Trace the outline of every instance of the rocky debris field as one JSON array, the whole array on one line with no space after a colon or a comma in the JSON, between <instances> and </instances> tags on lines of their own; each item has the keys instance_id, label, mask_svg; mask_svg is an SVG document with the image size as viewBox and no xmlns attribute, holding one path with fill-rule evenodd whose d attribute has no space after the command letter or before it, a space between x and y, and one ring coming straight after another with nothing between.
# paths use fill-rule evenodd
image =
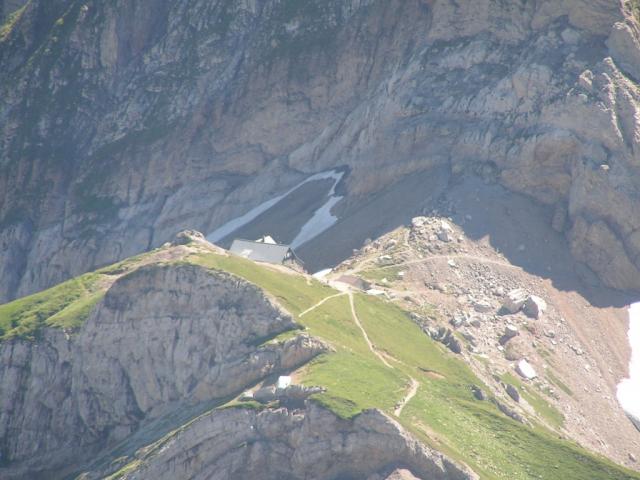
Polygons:
<instances>
[{"instance_id":1,"label":"rocky debris field","mask_svg":"<svg viewBox=\"0 0 640 480\"><path fill-rule=\"evenodd\" d=\"M615 400L616 384L625 376L626 365L618 363L615 354L625 345L621 343L626 326L613 324L622 314L624 309L598 308L575 293L558 290L551 281L539 277L512 263L485 239L473 239L465 234L465 223L472 221L471 214L460 214L455 218L432 214L413 218L410 226L400 228L374 241L369 242L331 274L338 278L362 278L362 282L350 281L372 295L382 296L406 308L424 333L464 358L490 387L506 413L522 422L531 414L561 435L566 436L631 466L637 466L633 459L640 446L640 436ZM514 250L525 256L528 247L524 243L512 246ZM521 238L527 238L527 231L522 231ZM485 393L478 390L477 395L484 398Z\"/></svg>"}]
</instances>

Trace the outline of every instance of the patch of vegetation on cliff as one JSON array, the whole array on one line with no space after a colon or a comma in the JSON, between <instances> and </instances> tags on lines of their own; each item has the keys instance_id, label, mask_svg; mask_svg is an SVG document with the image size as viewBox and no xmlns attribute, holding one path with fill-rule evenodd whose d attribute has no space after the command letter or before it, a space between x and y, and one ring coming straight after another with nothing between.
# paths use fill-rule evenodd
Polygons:
<instances>
[{"instance_id":1,"label":"patch of vegetation on cliff","mask_svg":"<svg viewBox=\"0 0 640 480\"><path fill-rule=\"evenodd\" d=\"M11 32L14 27L21 17L30 2L30 0L20 8L15 11L9 15L4 23L0 27L0 43L4 41Z\"/></svg>"},{"instance_id":2,"label":"patch of vegetation on cliff","mask_svg":"<svg viewBox=\"0 0 640 480\"><path fill-rule=\"evenodd\" d=\"M401 278L400 273L402 271L402 267L396 266L388 268L375 268L364 271L360 273L363 278L370 281L380 284L383 284L385 279L390 283L397 281Z\"/></svg>"},{"instance_id":3,"label":"patch of vegetation on cliff","mask_svg":"<svg viewBox=\"0 0 640 480\"><path fill-rule=\"evenodd\" d=\"M540 394L535 391L531 385L524 385L522 381L510 373L506 373L501 376L501 380L516 387L521 395L535 410L543 418L552 426L558 429L561 428L564 423L564 417L561 412L544 399Z\"/></svg>"},{"instance_id":4,"label":"patch of vegetation on cliff","mask_svg":"<svg viewBox=\"0 0 640 480\"><path fill-rule=\"evenodd\" d=\"M87 273L40 292L18 299L0 306L0 342L16 338L36 340L41 330L46 327L59 328L67 330L76 330L84 323L97 303L101 300L109 287L118 277L137 268L149 254L141 254L93 272Z\"/></svg>"},{"instance_id":5,"label":"patch of vegetation on cliff","mask_svg":"<svg viewBox=\"0 0 640 480\"><path fill-rule=\"evenodd\" d=\"M551 369L546 371L546 376L549 381L557 387L564 391L567 395L572 396L574 395L573 391L556 375L555 375Z\"/></svg>"},{"instance_id":6,"label":"patch of vegetation on cliff","mask_svg":"<svg viewBox=\"0 0 640 480\"><path fill-rule=\"evenodd\" d=\"M640 22L640 0L630 0L629 3L630 8L633 15L636 20L636 21Z\"/></svg>"},{"instance_id":7,"label":"patch of vegetation on cliff","mask_svg":"<svg viewBox=\"0 0 640 480\"><path fill-rule=\"evenodd\" d=\"M55 286L49 289L14 301L0 306L0 342L16 337L34 340L42 327L55 327L69 329L74 329L80 326L88 316L94 306L104 294L104 290L100 288L100 275L96 273L89 273Z\"/></svg>"}]
</instances>

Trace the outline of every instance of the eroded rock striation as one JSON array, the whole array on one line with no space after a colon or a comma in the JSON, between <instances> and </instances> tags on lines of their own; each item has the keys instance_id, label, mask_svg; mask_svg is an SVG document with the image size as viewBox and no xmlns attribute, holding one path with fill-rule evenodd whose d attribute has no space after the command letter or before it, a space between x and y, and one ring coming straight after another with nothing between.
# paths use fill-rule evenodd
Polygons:
<instances>
[{"instance_id":1,"label":"eroded rock striation","mask_svg":"<svg viewBox=\"0 0 640 480\"><path fill-rule=\"evenodd\" d=\"M172 411L235 394L268 375L300 366L328 348L323 343L303 334L285 341L264 343L264 339L295 327L293 320L271 303L257 287L228 274L191 265L155 265L142 267L116 281L79 331L72 335L57 329L46 329L37 341L16 339L0 344L0 382L2 389L0 412L0 432L2 460L1 478L61 478L66 471L97 452L134 432L141 424Z\"/></svg>"},{"instance_id":2,"label":"eroded rock striation","mask_svg":"<svg viewBox=\"0 0 640 480\"><path fill-rule=\"evenodd\" d=\"M1 299L9 299L44 288L66 278L163 243L179 230L190 226L206 232L297 183L305 174L347 165L346 203L378 193L405 175L445 165L455 174L469 172L496 180L555 209L554 226L565 231L575 257L615 288L640 290L640 172L638 123L640 36L629 2L618 0L547 0L523 4L520 0L419 0L281 1L238 2L194 0L187 2L32 0L0 40L0 238Z\"/></svg>"},{"instance_id":3,"label":"eroded rock striation","mask_svg":"<svg viewBox=\"0 0 640 480\"><path fill-rule=\"evenodd\" d=\"M469 480L479 478L474 473L453 463L441 454L426 447L408 435L400 425L377 410L366 411L352 419L342 419L322 408L310 403L305 410L295 411L280 409L261 411L242 409L228 409L203 416L162 444L162 448L150 451L141 457L135 467L128 470L128 479L155 478L159 480L178 478L234 479L257 478L267 480L296 479L385 478L376 474L400 467L410 470L416 477L427 480ZM86 472L87 478L102 478L100 472Z\"/></svg>"}]
</instances>

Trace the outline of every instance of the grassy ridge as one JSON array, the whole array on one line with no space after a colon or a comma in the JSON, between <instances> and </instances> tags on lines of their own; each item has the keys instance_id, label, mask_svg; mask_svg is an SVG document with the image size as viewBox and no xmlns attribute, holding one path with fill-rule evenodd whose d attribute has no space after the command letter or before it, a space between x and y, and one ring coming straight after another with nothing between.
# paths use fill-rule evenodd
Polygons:
<instances>
[{"instance_id":1,"label":"grassy ridge","mask_svg":"<svg viewBox=\"0 0 640 480\"><path fill-rule=\"evenodd\" d=\"M210 253L198 253L179 261L229 272L256 284L288 310L309 333L331 344L335 350L315 359L297 373L303 384L324 386L327 390L313 399L344 418L350 418L369 408L378 408L391 415L406 395L412 379L418 383L416 394L406 404L398 420L421 440L475 470L484 479L640 480L640 474L627 470L562 439L533 420L534 427L525 426L501 414L493 403L474 399L471 385L484 386L464 362L422 333L399 307L376 298L355 294L354 301L356 313L376 352L388 359L387 365L370 349L352 316L348 296L307 277L260 265L241 258ZM18 335L33 336L41 326L78 327L106 289L105 277L119 275L138 267L140 258L135 258L69 281L45 291L0 307L0 326L8 326L2 338ZM516 378L508 377L506 381L516 384L538 415L552 422L555 410L537 393L523 387ZM138 467L132 464L125 466L126 473ZM320 300L335 296L319 305Z\"/></svg>"},{"instance_id":2,"label":"grassy ridge","mask_svg":"<svg viewBox=\"0 0 640 480\"><path fill-rule=\"evenodd\" d=\"M195 263L228 271L255 283L280 301L310 333L331 343L337 351L321 356L309 364L302 372L302 383L327 387L327 391L315 399L342 417L350 417L367 408L376 407L392 415L395 405L404 397L410 376L419 382L417 393L406 405L399 419L403 425L426 443L474 469L484 480L520 479L577 480L594 479L625 480L640 479L640 475L590 453L539 425L525 426L505 416L490 402L474 400L470 386L483 384L464 363L430 339L395 305L364 295L355 295L356 312L374 347L389 356L393 368L388 368L369 350L351 316L347 296L337 296L299 318L298 314L336 292L318 282L280 272L239 258L205 254L189 259ZM557 412L538 393L520 390L541 416L553 419Z\"/></svg>"},{"instance_id":3,"label":"grassy ridge","mask_svg":"<svg viewBox=\"0 0 640 480\"><path fill-rule=\"evenodd\" d=\"M95 273L89 273L55 286L49 289L14 301L0 306L0 342L16 337L34 339L41 328L46 326L70 329L79 327L88 316L94 306L104 294L104 290L99 287L100 274Z\"/></svg>"},{"instance_id":4,"label":"grassy ridge","mask_svg":"<svg viewBox=\"0 0 640 480\"><path fill-rule=\"evenodd\" d=\"M96 271L88 273L62 283L43 291L0 305L0 342L16 338L22 338L32 340L36 339L41 329L47 327L61 328L72 330L79 328L88 317L94 307L103 297L109 287L117 277L135 269L148 254L141 254Z\"/></svg>"}]
</instances>

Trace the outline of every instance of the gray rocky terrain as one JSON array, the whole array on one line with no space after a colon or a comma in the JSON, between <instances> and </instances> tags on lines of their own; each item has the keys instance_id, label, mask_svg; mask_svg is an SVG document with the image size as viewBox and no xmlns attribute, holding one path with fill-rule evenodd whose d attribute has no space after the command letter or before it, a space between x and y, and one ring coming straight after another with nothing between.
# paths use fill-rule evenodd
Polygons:
<instances>
[{"instance_id":1,"label":"gray rocky terrain","mask_svg":"<svg viewBox=\"0 0 640 480\"><path fill-rule=\"evenodd\" d=\"M11 465L9 470L0 470L0 477L21 478L52 478L90 458L98 451L132 434L140 424L178 410L236 394L271 373L286 371L303 364L327 348L320 342L302 334L282 343L260 346L263 339L295 327L291 318L273 305L259 289L227 274L211 272L199 267L150 265L139 269L115 282L80 331L71 335L58 329L46 329L38 341L16 339L0 344L0 382L2 389L0 412L0 430L2 461Z\"/></svg>"},{"instance_id":2,"label":"gray rocky terrain","mask_svg":"<svg viewBox=\"0 0 640 480\"><path fill-rule=\"evenodd\" d=\"M36 291L79 273L161 244L183 227L209 231L287 189L312 173L343 165L349 168L338 214L381 193L403 177L441 166L455 175L465 170L489 177L556 210L556 226L567 235L573 255L611 287L640 290L640 234L637 125L638 29L630 3L622 0L550 0L535 2L485 0L335 1L202 1L178 2L31 0L0 36L0 243L1 298L6 300Z\"/></svg>"},{"instance_id":3,"label":"gray rocky terrain","mask_svg":"<svg viewBox=\"0 0 640 480\"><path fill-rule=\"evenodd\" d=\"M144 456L142 465L134 465L128 478L133 480L151 478L164 479L185 478L219 480L234 478L258 478L266 480L321 478L394 479L392 471L399 465L424 479L443 480L470 480L478 478L473 473L454 464L443 455L428 448L411 438L401 426L387 416L376 410L365 412L352 420L341 419L326 410L311 404L304 410L292 411L284 409L259 412L243 409L231 409L206 415L198 419L190 426ZM86 473L86 478L103 478L92 473Z\"/></svg>"}]
</instances>

